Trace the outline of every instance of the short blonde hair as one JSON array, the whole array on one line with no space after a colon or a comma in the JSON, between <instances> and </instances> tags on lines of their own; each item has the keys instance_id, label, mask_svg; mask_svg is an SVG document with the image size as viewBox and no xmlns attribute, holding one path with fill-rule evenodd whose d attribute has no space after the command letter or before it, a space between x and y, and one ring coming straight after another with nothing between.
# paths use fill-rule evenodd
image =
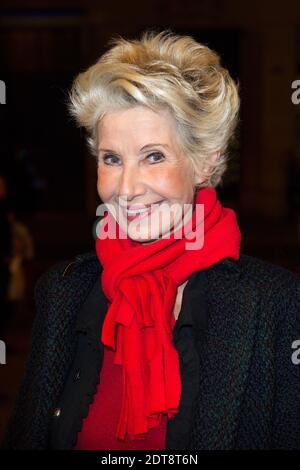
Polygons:
<instances>
[{"instance_id":1,"label":"short blonde hair","mask_svg":"<svg viewBox=\"0 0 300 470\"><path fill-rule=\"evenodd\" d=\"M179 36L168 30L159 33L149 30L143 33L140 40L128 40L118 36L110 41L111 48L101 56L97 62L75 78L69 96L69 110L79 126L83 126L88 132L87 142L93 155L97 155L97 128L100 121L107 112L142 105L155 110L166 108L171 112L177 126L179 141L182 149L191 160L194 172L205 177L205 183L198 186L218 186L227 167L227 151L230 140L233 136L238 122L239 100L239 83L235 83L227 70L221 66L219 55L204 44L199 43L189 36ZM216 152L220 153L217 159L213 157Z\"/></svg>"}]
</instances>

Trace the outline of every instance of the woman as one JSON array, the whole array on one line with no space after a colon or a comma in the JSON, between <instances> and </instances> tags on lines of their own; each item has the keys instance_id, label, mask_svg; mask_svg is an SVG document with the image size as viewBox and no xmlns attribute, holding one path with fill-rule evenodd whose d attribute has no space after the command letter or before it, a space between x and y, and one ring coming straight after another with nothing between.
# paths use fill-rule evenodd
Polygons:
<instances>
[{"instance_id":1,"label":"woman","mask_svg":"<svg viewBox=\"0 0 300 470\"><path fill-rule=\"evenodd\" d=\"M222 206L215 189L222 179L226 166L226 149L237 125L239 102L237 85L221 65L217 54L191 38L167 32L146 32L140 40L117 39L96 63L76 78L70 96L70 108L79 125L87 129L90 148L97 158L98 193L105 206L105 216L97 228L95 251L77 257L70 263L63 262L49 270L37 283L35 291L37 310L31 352L24 380L4 444L7 449L188 449L245 449L300 448L300 368L292 359L294 341L300 338L299 309L299 279L289 271L240 253L241 236L235 212Z\"/></svg>"}]
</instances>

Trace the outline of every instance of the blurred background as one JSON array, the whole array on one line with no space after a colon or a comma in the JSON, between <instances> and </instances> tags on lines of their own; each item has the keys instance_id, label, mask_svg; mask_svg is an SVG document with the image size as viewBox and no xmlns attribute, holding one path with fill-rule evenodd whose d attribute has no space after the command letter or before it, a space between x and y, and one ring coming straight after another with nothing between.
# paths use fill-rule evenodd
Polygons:
<instances>
[{"instance_id":1,"label":"blurred background","mask_svg":"<svg viewBox=\"0 0 300 470\"><path fill-rule=\"evenodd\" d=\"M176 33L190 35L214 49L221 55L223 64L240 83L241 106L241 120L235 141L231 144L229 165L223 185L216 189L223 204L236 210L242 233L242 251L282 266L300 275L300 104L292 101L292 83L300 78L300 0L276 2L270 0L243 2L236 0L149 0L145 2L113 0L106 2L91 0L0 0L0 79L2 83L2 96L0 91L0 240L1 262L10 268L0 273L0 339L6 342L6 364L0 364L0 441L6 426L24 370L25 361L29 350L31 329L35 313L33 290L37 278L54 263L94 249L93 229L96 207L100 203L96 190L96 162L88 153L83 132L77 129L66 111L67 93L76 74L92 64L106 49L108 40L116 33L133 39L147 28L164 29L169 28Z\"/></svg>"}]
</instances>

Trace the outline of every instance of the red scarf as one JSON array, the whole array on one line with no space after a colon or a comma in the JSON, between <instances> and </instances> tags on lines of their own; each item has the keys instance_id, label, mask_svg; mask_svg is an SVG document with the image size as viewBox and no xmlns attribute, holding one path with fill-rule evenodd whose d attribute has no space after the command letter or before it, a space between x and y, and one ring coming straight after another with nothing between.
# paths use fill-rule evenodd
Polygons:
<instances>
[{"instance_id":1,"label":"red scarf","mask_svg":"<svg viewBox=\"0 0 300 470\"><path fill-rule=\"evenodd\" d=\"M120 233L124 234L116 221L116 238L96 239L96 253L103 268L102 277L102 288L109 302L109 307L103 325L101 342L115 351L115 364L123 365L123 394L120 418L117 431L117 438L125 439L127 432L131 439L138 438L152 428L160 425L164 414L171 418L178 413L181 394L181 383L179 357L172 340L173 329L176 321L173 312L178 286L185 282L194 272L208 267L227 257L238 259L240 255L240 247L241 235L235 213L232 209L223 207L217 198L215 189L208 187L197 190L195 204L204 204L204 243L200 249L186 249L186 242L190 243L196 238L186 237L186 231L180 239L172 233L168 238L162 238L150 244L143 244L128 238L117 237ZM193 233L203 230L203 217L199 221L194 208L191 220ZM105 217L110 217L114 221L108 211Z\"/></svg>"}]
</instances>

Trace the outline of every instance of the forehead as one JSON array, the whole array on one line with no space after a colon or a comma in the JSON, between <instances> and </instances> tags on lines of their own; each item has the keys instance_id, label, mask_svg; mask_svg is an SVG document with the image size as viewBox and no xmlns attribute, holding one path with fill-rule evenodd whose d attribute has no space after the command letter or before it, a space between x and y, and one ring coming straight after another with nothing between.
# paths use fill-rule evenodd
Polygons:
<instances>
[{"instance_id":1,"label":"forehead","mask_svg":"<svg viewBox=\"0 0 300 470\"><path fill-rule=\"evenodd\" d=\"M142 106L137 106L127 109L110 111L103 117L99 124L98 131L98 137L102 139L112 137L116 135L130 138L143 135L146 137L148 135L153 135L157 138L161 136L172 138L175 131L175 122L170 112L166 109L162 109L155 111L149 108Z\"/></svg>"}]
</instances>

